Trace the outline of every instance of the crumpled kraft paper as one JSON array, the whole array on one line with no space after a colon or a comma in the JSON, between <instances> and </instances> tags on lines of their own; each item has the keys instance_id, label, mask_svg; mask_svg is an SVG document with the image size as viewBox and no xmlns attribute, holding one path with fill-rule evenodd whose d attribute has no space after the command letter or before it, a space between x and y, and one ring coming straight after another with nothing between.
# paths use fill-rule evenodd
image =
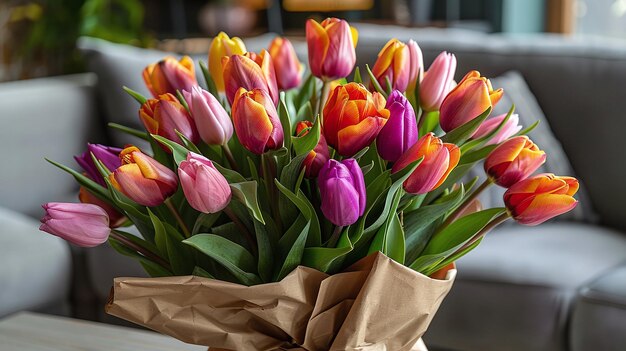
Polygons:
<instances>
[{"instance_id":1,"label":"crumpled kraft paper","mask_svg":"<svg viewBox=\"0 0 626 351\"><path fill-rule=\"evenodd\" d=\"M192 276L158 278L116 278L106 312L118 317L174 337L188 343L208 346L212 349L238 350L365 351L410 351L424 333L440 304L451 288L457 270L449 270L444 280L431 279L404 266L377 252L359 261L345 271L331 276L307 267L300 266L280 282L249 286Z\"/></svg>"}]
</instances>

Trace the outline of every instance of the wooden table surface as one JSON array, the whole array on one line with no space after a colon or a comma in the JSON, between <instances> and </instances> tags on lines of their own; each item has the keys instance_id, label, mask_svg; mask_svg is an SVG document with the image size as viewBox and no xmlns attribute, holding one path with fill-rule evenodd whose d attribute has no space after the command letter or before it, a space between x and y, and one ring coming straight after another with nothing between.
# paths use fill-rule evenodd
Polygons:
<instances>
[{"instance_id":1,"label":"wooden table surface","mask_svg":"<svg viewBox=\"0 0 626 351\"><path fill-rule=\"evenodd\" d=\"M5 351L206 351L207 347L186 344L173 338L152 332L68 318L26 312L22 312L0 320L0 350Z\"/></svg>"}]
</instances>

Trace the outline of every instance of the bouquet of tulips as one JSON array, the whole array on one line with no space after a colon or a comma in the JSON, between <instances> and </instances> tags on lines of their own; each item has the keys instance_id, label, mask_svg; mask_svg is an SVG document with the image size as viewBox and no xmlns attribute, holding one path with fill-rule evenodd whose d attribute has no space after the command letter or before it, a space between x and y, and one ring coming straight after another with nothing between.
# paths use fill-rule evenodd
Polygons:
<instances>
[{"instance_id":1,"label":"bouquet of tulips","mask_svg":"<svg viewBox=\"0 0 626 351\"><path fill-rule=\"evenodd\" d=\"M578 183L574 178L549 174L531 175L546 161L546 154L525 135L534 125L522 131L512 107L506 115L489 116L504 93L476 71L469 72L455 85L456 56L443 51L425 72L418 43L392 39L382 48L372 69L355 69L357 33L345 20L330 18L320 22L307 20L308 71L299 61L289 39L277 38L261 53L247 52L244 43L221 32L211 43L208 66L200 64L207 90L199 87L192 59L169 57L144 69L143 76L152 98L125 88L140 103L139 118L147 131L111 125L150 144L152 152L130 145L122 149L91 144L83 155L75 157L83 172L52 162L75 177L80 185L80 204L48 203L41 229L82 246L95 246L107 241L116 250L139 261L152 278L117 278L108 312L189 342L230 349L362 350L383 345L392 350L409 350L422 334L453 281L452 263L476 247L488 231L509 218L531 226L575 208ZM504 196L504 207L481 209L476 197L493 183L508 189ZM483 159L487 179L480 184L463 176ZM123 229L133 224L140 237Z\"/></svg>"}]
</instances>

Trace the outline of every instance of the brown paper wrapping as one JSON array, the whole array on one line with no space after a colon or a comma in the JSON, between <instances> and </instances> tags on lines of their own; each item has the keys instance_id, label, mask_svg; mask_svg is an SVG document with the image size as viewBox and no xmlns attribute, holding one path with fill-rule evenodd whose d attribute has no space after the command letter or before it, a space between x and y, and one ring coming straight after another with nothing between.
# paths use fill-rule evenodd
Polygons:
<instances>
[{"instance_id":1,"label":"brown paper wrapping","mask_svg":"<svg viewBox=\"0 0 626 351\"><path fill-rule=\"evenodd\" d=\"M171 336L188 343L209 346L213 349L239 350L366 351L390 350L397 351L409 351L424 333L443 299L451 288L456 272L450 269L444 280L431 279L400 264L378 252L359 261L344 272L330 276L310 268L300 266L279 282L247 287L242 285L193 276L184 276L160 278L115 278L110 300L106 307L107 313Z\"/></svg>"}]
</instances>

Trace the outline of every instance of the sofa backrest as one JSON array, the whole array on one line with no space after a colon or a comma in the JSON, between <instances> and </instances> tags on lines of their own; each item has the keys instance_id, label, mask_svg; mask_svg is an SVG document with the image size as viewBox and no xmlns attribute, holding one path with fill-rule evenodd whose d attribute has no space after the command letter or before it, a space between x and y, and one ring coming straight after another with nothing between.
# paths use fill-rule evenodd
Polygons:
<instances>
[{"instance_id":1,"label":"sofa backrest","mask_svg":"<svg viewBox=\"0 0 626 351\"><path fill-rule=\"evenodd\" d=\"M43 158L47 158L77 168L72 156L83 152L88 140L96 142L100 140L99 133L102 128L97 111L94 90L96 79L95 74L81 74L70 76L36 79L5 83L0 84L0 157L2 165L0 175L0 206L24 213L38 218L42 213L40 204L52 201L77 201L77 187L72 177L48 163Z\"/></svg>"}]
</instances>

